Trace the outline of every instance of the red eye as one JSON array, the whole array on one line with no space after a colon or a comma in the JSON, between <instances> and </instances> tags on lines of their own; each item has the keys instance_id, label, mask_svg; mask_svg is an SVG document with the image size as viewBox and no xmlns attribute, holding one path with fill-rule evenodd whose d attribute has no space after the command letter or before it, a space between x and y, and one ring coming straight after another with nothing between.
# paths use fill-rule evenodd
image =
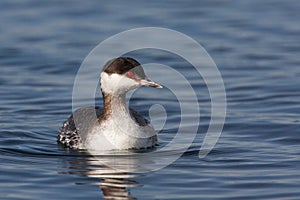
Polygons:
<instances>
[{"instance_id":1,"label":"red eye","mask_svg":"<svg viewBox=\"0 0 300 200\"><path fill-rule=\"evenodd\" d=\"M134 73L131 71L130 71L126 73L127 77L132 78L134 77Z\"/></svg>"}]
</instances>

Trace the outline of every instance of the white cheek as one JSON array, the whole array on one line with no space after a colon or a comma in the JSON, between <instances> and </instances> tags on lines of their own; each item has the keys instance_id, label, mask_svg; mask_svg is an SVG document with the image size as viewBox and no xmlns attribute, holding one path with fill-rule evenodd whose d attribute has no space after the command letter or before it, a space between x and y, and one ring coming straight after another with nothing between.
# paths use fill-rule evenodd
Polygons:
<instances>
[{"instance_id":1,"label":"white cheek","mask_svg":"<svg viewBox=\"0 0 300 200\"><path fill-rule=\"evenodd\" d=\"M111 94L119 94L124 93L139 86L139 84L135 81L124 76L117 74L112 74L110 75L104 72L102 72L101 75L101 88L103 91L103 92Z\"/></svg>"}]
</instances>

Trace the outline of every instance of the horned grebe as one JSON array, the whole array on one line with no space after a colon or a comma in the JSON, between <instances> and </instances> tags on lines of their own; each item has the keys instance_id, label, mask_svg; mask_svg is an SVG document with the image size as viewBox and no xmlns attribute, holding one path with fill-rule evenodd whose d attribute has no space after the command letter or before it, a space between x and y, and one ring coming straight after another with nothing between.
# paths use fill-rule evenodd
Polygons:
<instances>
[{"instance_id":1,"label":"horned grebe","mask_svg":"<svg viewBox=\"0 0 300 200\"><path fill-rule=\"evenodd\" d=\"M104 108L92 107L81 108L75 111L63 124L59 131L58 140L64 147L75 149L102 150L125 149L136 149L152 147L157 144L157 135L153 127L148 120L145 119L136 111L127 107L125 98L127 91L143 86L148 86L158 88L163 88L160 84L154 82L147 78L140 63L134 59L127 57L119 57L108 61L104 66L101 73L101 89L103 97Z\"/></svg>"}]
</instances>

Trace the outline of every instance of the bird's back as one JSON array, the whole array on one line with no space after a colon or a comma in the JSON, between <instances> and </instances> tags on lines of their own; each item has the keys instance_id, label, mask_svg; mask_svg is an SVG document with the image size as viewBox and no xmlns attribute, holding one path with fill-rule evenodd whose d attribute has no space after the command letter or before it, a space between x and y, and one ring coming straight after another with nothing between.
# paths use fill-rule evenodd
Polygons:
<instances>
[{"instance_id":1,"label":"bird's back","mask_svg":"<svg viewBox=\"0 0 300 200\"><path fill-rule=\"evenodd\" d=\"M95 107L91 106L89 107L81 108L76 110L63 124L59 131L58 138L58 142L62 144L64 147L74 149L84 149L84 144L88 136L96 126L100 126L100 123L103 119L103 108ZM140 126L147 126L150 122L144 118L136 111L132 109L129 109L131 118Z\"/></svg>"}]
</instances>

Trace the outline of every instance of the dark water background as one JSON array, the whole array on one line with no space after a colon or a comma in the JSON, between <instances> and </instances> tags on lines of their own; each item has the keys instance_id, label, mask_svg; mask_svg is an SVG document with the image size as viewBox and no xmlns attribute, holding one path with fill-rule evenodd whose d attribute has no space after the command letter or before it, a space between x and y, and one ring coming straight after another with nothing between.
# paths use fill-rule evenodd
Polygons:
<instances>
[{"instance_id":1,"label":"dark water background","mask_svg":"<svg viewBox=\"0 0 300 200\"><path fill-rule=\"evenodd\" d=\"M106 196L121 195L139 199L300 199L300 105L300 45L300 2L296 0L210 1L131 1L131 3L102 1L40 1L36 0L24 1L16 1L2 0L0 4L0 73L0 199L102 199ZM110 36L124 30L145 26L156 26L174 29L190 36L202 44L215 61L222 75L226 89L228 108L226 121L223 133L213 151L204 159L198 159L198 151L209 122L209 97L204 84L197 85L203 93L199 99L203 113L198 135L190 149L179 159L167 167L155 172L138 174L119 174L119 179L103 179L101 168L93 163L93 158L87 155L62 149L55 143L58 128L71 112L71 102L73 82L80 65L87 54L100 42ZM162 98L155 97L155 103L163 102L167 105L168 123L160 134L161 139L169 138L168 134L176 129L180 113L172 99ZM153 102L154 90L147 89L147 98L137 92L135 98L131 100L131 105L146 115L149 107ZM141 52L136 59L166 64L170 66L180 66L181 62L175 63L171 56L157 57ZM172 77L164 76L169 81L173 81Z\"/></svg>"}]
</instances>

